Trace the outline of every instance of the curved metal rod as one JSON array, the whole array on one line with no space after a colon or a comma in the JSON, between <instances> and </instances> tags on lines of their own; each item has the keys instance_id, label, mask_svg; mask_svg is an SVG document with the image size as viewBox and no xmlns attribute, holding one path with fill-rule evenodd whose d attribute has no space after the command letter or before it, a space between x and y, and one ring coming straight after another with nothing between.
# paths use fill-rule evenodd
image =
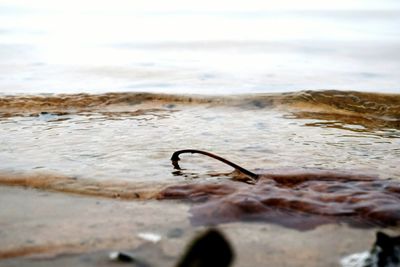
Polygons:
<instances>
[{"instance_id":1,"label":"curved metal rod","mask_svg":"<svg viewBox=\"0 0 400 267\"><path fill-rule=\"evenodd\" d=\"M238 171L252 178L253 179L258 180L259 177L260 176L256 174L248 170L247 170L240 166L234 163L214 154L204 151L192 149L186 149L184 150L179 150L173 153L172 157L171 158L172 163L175 169L181 169L178 163L179 159L180 161L179 155L182 154L186 153L190 153L195 154L193 153L201 154L205 155L220 161L234 168Z\"/></svg>"}]
</instances>

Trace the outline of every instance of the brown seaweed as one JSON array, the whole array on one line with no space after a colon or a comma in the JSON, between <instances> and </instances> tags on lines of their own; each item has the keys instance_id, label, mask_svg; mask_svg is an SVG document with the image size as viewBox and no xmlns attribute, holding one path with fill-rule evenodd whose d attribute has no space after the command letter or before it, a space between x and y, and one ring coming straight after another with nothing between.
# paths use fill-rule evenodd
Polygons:
<instances>
[{"instance_id":1,"label":"brown seaweed","mask_svg":"<svg viewBox=\"0 0 400 267\"><path fill-rule=\"evenodd\" d=\"M282 172L272 171L260 174L256 174L211 153L195 150L183 150L173 153L172 160L175 168L180 168L177 162L179 154L186 153L199 153L223 161L251 179L252 183L242 183L230 180L170 186L161 191L158 196L159 199L179 199L188 200L194 203L191 209L192 216L191 220L194 225L213 224L238 221L264 221L302 230L308 230L325 223L339 223L344 222L356 227L381 226L392 226L400 224L400 184L393 180L381 180L376 177L361 174L331 170L322 170L308 169Z\"/></svg>"}]
</instances>

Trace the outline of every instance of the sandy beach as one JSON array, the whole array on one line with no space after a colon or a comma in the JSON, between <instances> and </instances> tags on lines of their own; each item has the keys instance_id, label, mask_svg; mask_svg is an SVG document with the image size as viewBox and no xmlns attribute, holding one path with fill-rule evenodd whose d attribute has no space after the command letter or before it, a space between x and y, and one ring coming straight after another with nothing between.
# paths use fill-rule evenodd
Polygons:
<instances>
[{"instance_id":1,"label":"sandy beach","mask_svg":"<svg viewBox=\"0 0 400 267\"><path fill-rule=\"evenodd\" d=\"M224 97L197 97L143 94L70 95L50 96L10 96L2 99L2 148L0 154L3 159L0 180L0 266L114 266L108 257L111 251L127 251L154 266L174 266L186 247L197 234L208 228L209 224L198 224L194 206L198 203L185 200L185 185L193 186L194 192L188 199L196 199L197 194L207 196L207 190L196 189L196 184L207 184L215 189L218 184L237 191L236 198L227 195L220 205L233 213L216 217L217 226L231 242L236 254L235 266L338 266L342 257L355 253L369 250L373 244L378 229L397 236L400 229L387 227L354 228L335 218L345 209L365 209L366 221L370 211L377 212L374 219L378 226L385 217L395 221L398 201L397 165L398 123L396 119L399 109L397 95L328 91L272 95L256 95ZM208 147L254 171L289 178L317 176L325 169L332 180L306 184L303 189L266 182L251 186L235 180L235 175L230 167L198 155L184 156L183 170L175 170L170 162L171 152L178 147L189 147L194 143L200 147ZM278 215L273 223L260 217L254 222L245 222L241 216L230 218L238 208L251 215L251 204L243 194L266 201L265 207L277 205L273 193L285 206L275 206L278 212L287 208L295 212L307 211L309 203L316 203L308 215L329 213L334 223L324 222L311 227L301 227L301 220L293 227L284 224ZM160 197L159 192L169 186L177 186L172 192L181 198ZM360 182L339 184L352 177L368 177L364 185ZM162 239L154 243L142 237L150 233ZM360 202L361 206L345 204L362 200L358 195L371 197ZM230 127L210 127L211 123ZM337 140L331 143L326 136ZM310 167L302 170L298 166ZM228 129L241 129L232 132Z\"/></svg>"},{"instance_id":2,"label":"sandy beach","mask_svg":"<svg viewBox=\"0 0 400 267\"><path fill-rule=\"evenodd\" d=\"M206 228L191 226L188 220L188 205L174 201L126 201L64 194L13 187L1 186L0 191L0 216L1 220L0 243L0 266L121 266L108 260L108 254L112 251L127 251L155 266L172 266L183 252L184 248L194 236ZM345 225L325 225L311 231L302 232L273 225L258 223L232 223L218 226L232 243L236 254L235 266L339 266L339 259L346 255L370 249L370 244L374 242L376 229L363 230L350 228ZM156 243L140 238L140 233L152 233L160 236L161 240ZM399 229L385 230L393 234L400 234Z\"/></svg>"},{"instance_id":3,"label":"sandy beach","mask_svg":"<svg viewBox=\"0 0 400 267\"><path fill-rule=\"evenodd\" d=\"M313 0L257 1L152 1L131 0L100 1L0 0L0 267L41 266L123 266L108 257L112 251L130 252L140 263L137 267L174 267L194 237L215 226L226 236L235 251L234 267L339 267L342 258L355 253L371 251L379 230L394 237L400 235L400 22L400 2L392 0L340 0L328 2ZM179 160L172 153L186 151Z\"/></svg>"}]
</instances>

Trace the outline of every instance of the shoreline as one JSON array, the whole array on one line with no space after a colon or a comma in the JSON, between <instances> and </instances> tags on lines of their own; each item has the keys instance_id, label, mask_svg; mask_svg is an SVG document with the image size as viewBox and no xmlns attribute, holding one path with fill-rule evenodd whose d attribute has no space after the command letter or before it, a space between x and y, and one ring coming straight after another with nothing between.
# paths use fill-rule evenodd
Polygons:
<instances>
[{"instance_id":1,"label":"shoreline","mask_svg":"<svg viewBox=\"0 0 400 267\"><path fill-rule=\"evenodd\" d=\"M107 258L107 252L116 250L131 251L140 258L144 257L156 266L172 266L196 232L201 231L206 228L191 226L188 221L188 204L172 201L167 202L153 201L124 201L64 194L12 187L0 186L0 215L2 228L0 248L0 266L42 266L67 265L72 263L76 266L113 266ZM270 224L256 223L231 223L218 226L232 243L237 257L234 266L260 266L266 262L273 266L333 266L337 266L341 257L369 249L375 238L375 229L357 229L342 225L331 224L322 226L310 231L302 232ZM138 233L151 232L161 236L161 241L154 244L139 238ZM387 229L384 231L399 235L400 229ZM173 236L173 232L181 233L181 236Z\"/></svg>"},{"instance_id":2,"label":"shoreline","mask_svg":"<svg viewBox=\"0 0 400 267\"><path fill-rule=\"evenodd\" d=\"M157 190L169 185L200 181L221 181L232 178L218 162L208 162L206 158L186 157L183 166L188 169L178 172L172 168L170 158L172 151L193 146L219 154L249 169L260 173L273 170L287 174L297 168L336 170L353 170L362 174L377 173L380 178L398 178L397 150L393 149L398 143L399 127L397 102L386 101L383 95L340 93L336 91L281 95L270 98L258 96L226 98L230 105L218 106L225 101L203 99L198 103L192 98L177 98L148 94L140 95L76 95L56 98L44 96L30 99L12 97L0 105L0 111L9 112L3 119L1 135L4 146L0 154L3 158L0 179L0 234L0 266L112 266L107 257L109 252L117 250L130 251L145 259L150 259L152 266L172 266L195 234L206 227L194 227L190 221L190 203L173 200L157 201L152 199ZM341 257L370 249L375 239L375 232L381 228L362 229L352 228L345 224L326 224L309 231L299 231L272 224L263 223L236 222L219 224L218 228L224 232L237 253L236 267L264 266L266 262L273 266L338 266ZM163 237L156 245L137 236L143 232L155 233ZM284 111L275 108L283 99L288 102ZM398 236L400 231L400 227L383 230ZM381 109L381 103L391 104L393 108ZM372 105L369 97L376 98Z\"/></svg>"}]
</instances>

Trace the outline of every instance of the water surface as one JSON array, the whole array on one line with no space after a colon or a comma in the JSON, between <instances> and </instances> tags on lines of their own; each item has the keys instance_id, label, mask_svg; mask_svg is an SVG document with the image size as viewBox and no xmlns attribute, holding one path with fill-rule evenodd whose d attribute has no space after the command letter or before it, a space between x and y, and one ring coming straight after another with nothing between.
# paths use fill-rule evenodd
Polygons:
<instances>
[{"instance_id":1,"label":"water surface","mask_svg":"<svg viewBox=\"0 0 400 267\"><path fill-rule=\"evenodd\" d=\"M399 95L385 95L332 92L306 92L295 94L241 96L237 97L214 97L137 94L80 95L61 96L5 97L1 99L2 107L1 127L0 166L2 170L49 171L80 177L100 179L122 179L163 181L176 178L169 159L174 150L189 148L208 150L222 155L250 169L266 169L278 167L311 167L331 169L358 169L362 172L374 172L382 178L399 178L399 168L397 162L400 154L399 145ZM194 155L182 164L197 176L228 170L225 166Z\"/></svg>"},{"instance_id":2,"label":"water surface","mask_svg":"<svg viewBox=\"0 0 400 267\"><path fill-rule=\"evenodd\" d=\"M384 185L399 182L400 134L400 52L400 5L395 1L337 1L333 4L309 0L259 4L203 1L192 6L179 0L166 3L117 1L106 3L69 1L55 4L44 0L32 2L0 0L0 181L4 184L24 185L42 189L119 198L151 198L163 185L232 182L231 168L198 155L185 155L182 164L185 170L177 171L171 167L170 156L175 150L189 148L212 151L258 173L276 171L285 175L297 169L343 171L371 176Z\"/></svg>"},{"instance_id":3,"label":"water surface","mask_svg":"<svg viewBox=\"0 0 400 267\"><path fill-rule=\"evenodd\" d=\"M203 1L198 4L173 1L166 4L150 1L126 1L120 0L115 2L69 1L55 3L44 0L31 2L2 0L0 6L0 93L64 93L133 91L212 94L253 93L332 89L386 92L399 92L400 7L397 1L361 1L357 0L322 3L313 0L293 1L253 1L242 3Z\"/></svg>"}]
</instances>

